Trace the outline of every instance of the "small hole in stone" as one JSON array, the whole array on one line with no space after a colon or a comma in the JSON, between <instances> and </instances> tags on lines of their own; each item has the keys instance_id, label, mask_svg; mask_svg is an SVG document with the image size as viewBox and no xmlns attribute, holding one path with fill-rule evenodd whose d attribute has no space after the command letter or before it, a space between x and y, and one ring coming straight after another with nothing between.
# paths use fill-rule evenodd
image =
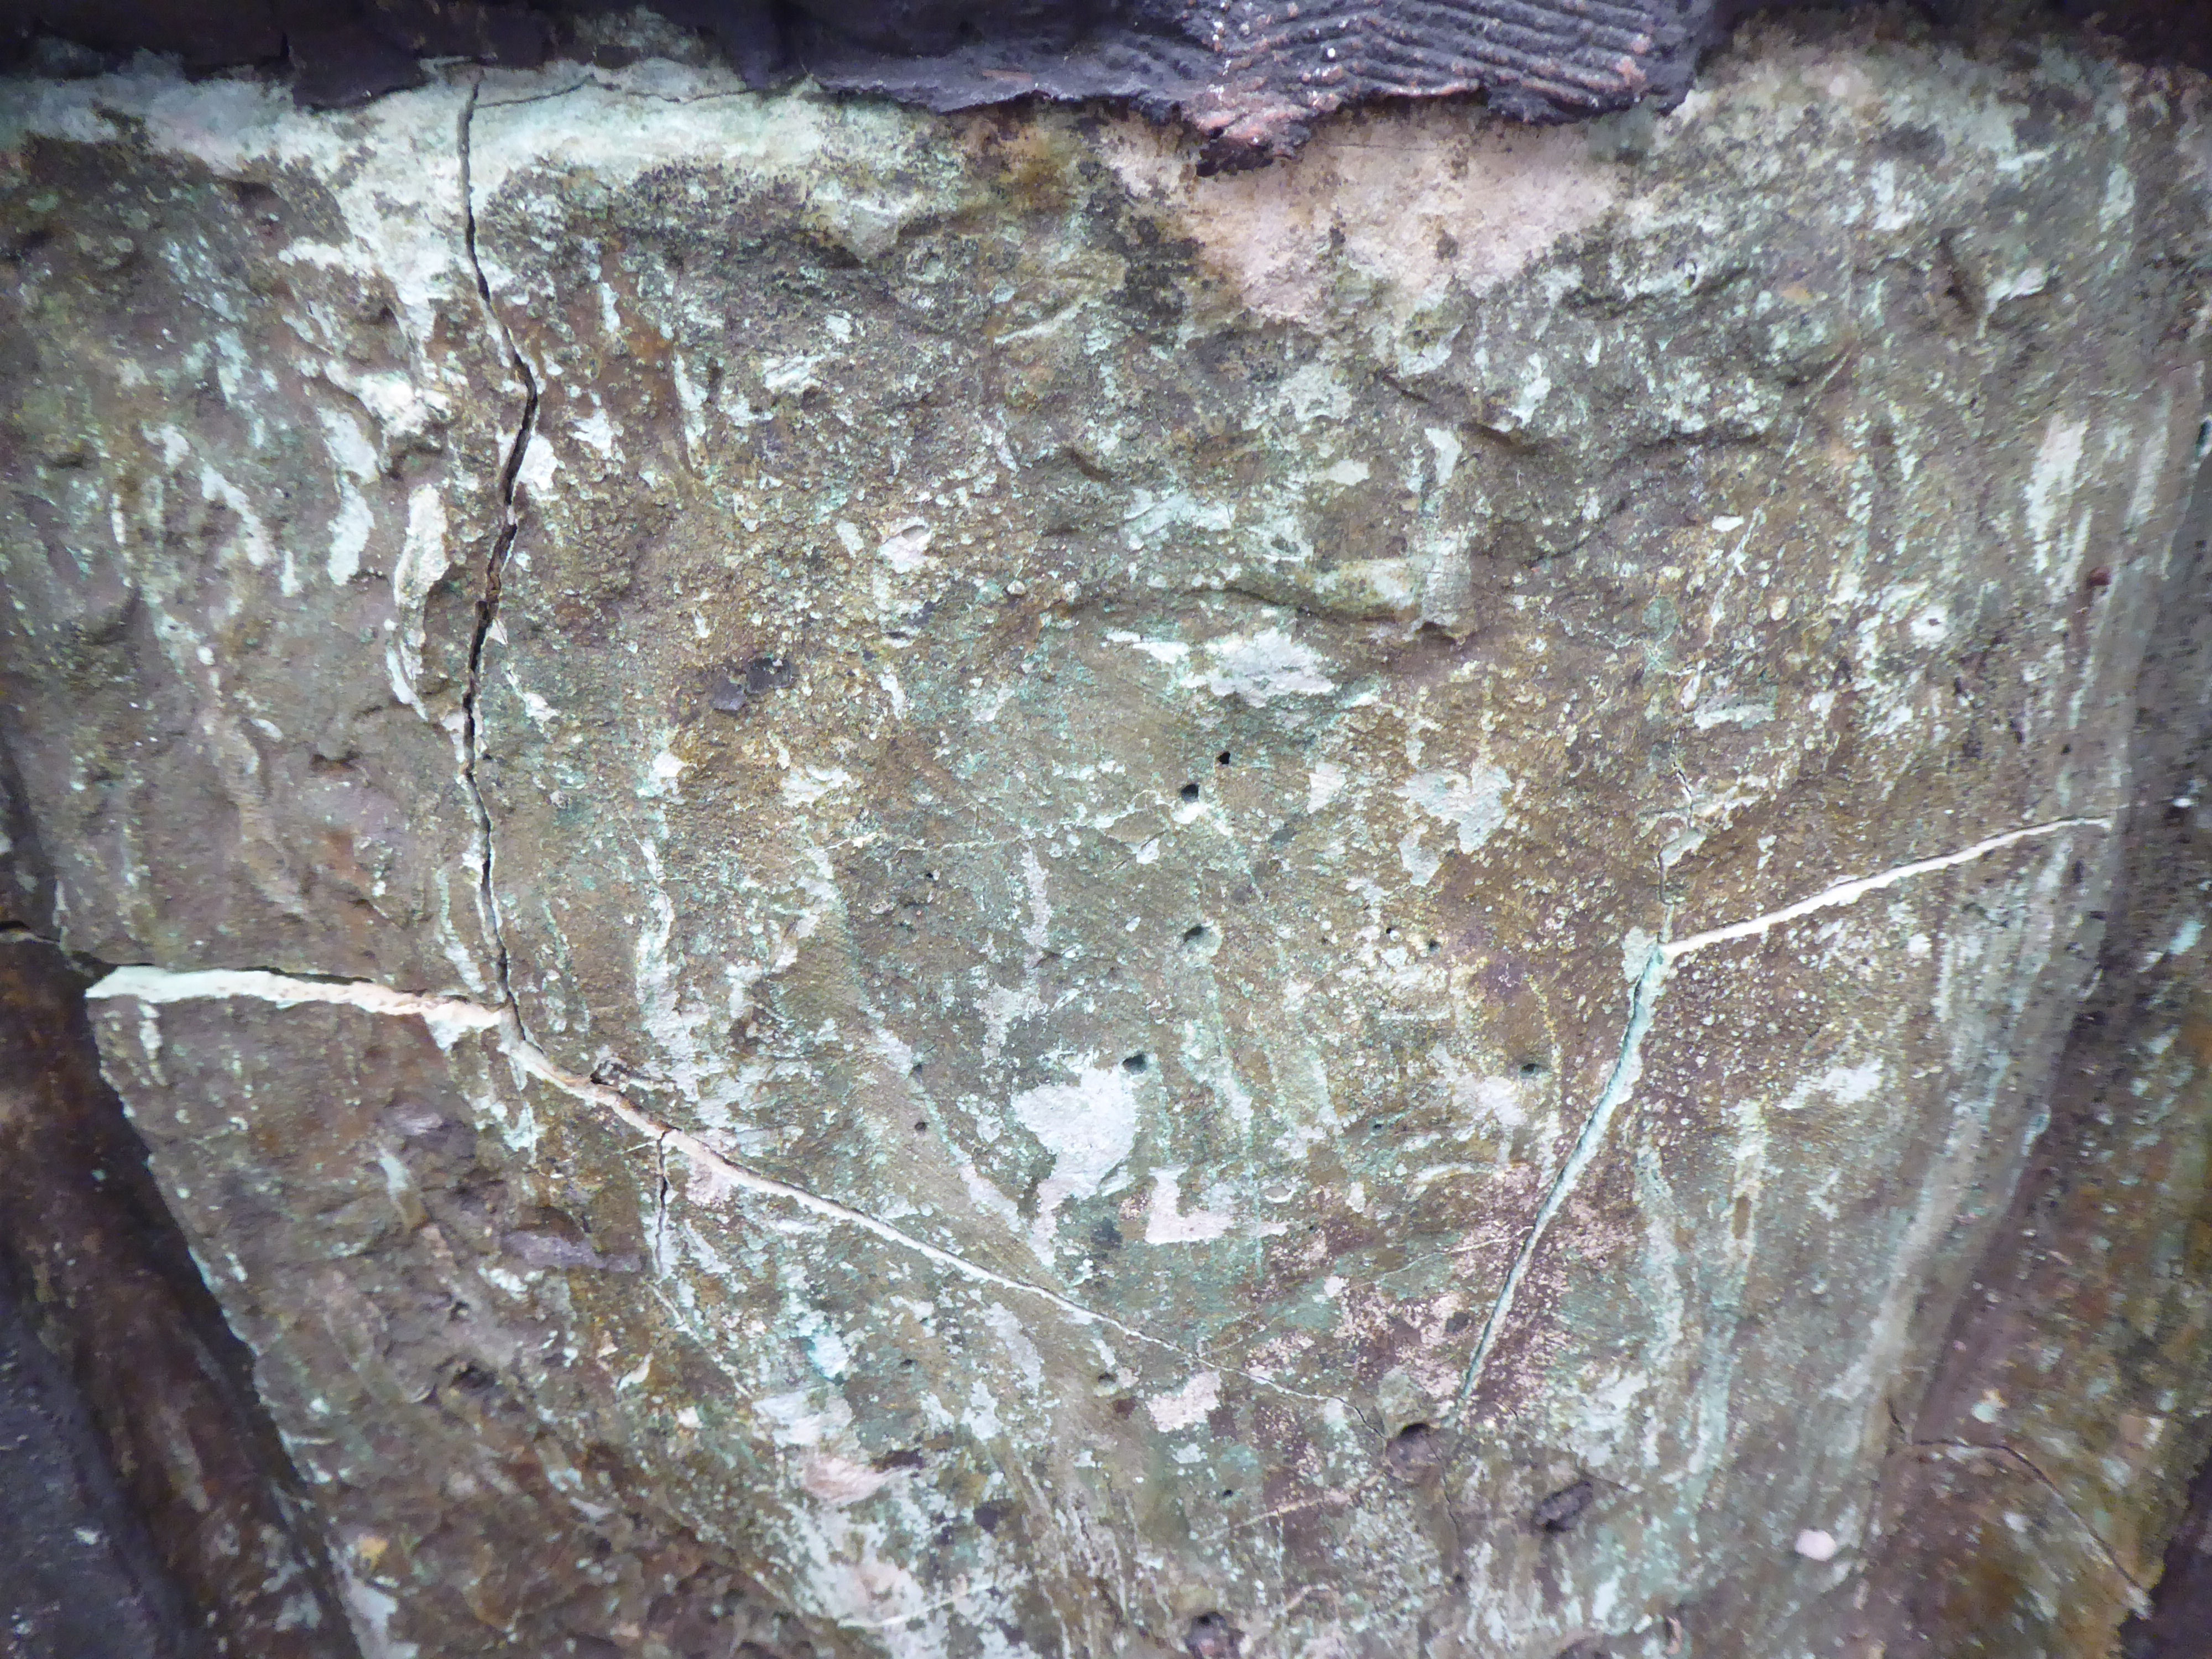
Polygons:
<instances>
[{"instance_id":1,"label":"small hole in stone","mask_svg":"<svg viewBox=\"0 0 2212 1659\"><path fill-rule=\"evenodd\" d=\"M1216 758L1218 766L1227 767L1232 763L1232 750L1224 750L1218 753Z\"/></svg>"},{"instance_id":2,"label":"small hole in stone","mask_svg":"<svg viewBox=\"0 0 2212 1659\"><path fill-rule=\"evenodd\" d=\"M1180 791L1181 798L1187 801L1194 801L1200 798L1200 787L1194 781L1185 783Z\"/></svg>"},{"instance_id":3,"label":"small hole in stone","mask_svg":"<svg viewBox=\"0 0 2212 1659\"><path fill-rule=\"evenodd\" d=\"M1532 1524L1541 1532L1555 1534L1569 1531L1595 1499L1595 1487L1594 1482L1585 1477L1549 1495L1535 1505L1531 1516Z\"/></svg>"},{"instance_id":4,"label":"small hole in stone","mask_svg":"<svg viewBox=\"0 0 2212 1659\"><path fill-rule=\"evenodd\" d=\"M1150 1062L1148 1055L1141 1051L1127 1055L1122 1062L1124 1069L1132 1073L1140 1073L1146 1070Z\"/></svg>"},{"instance_id":5,"label":"small hole in stone","mask_svg":"<svg viewBox=\"0 0 2212 1659\"><path fill-rule=\"evenodd\" d=\"M1185 1648L1193 1659L1237 1659L1241 1646L1242 1634L1222 1613L1211 1611L1193 1620L1186 1632Z\"/></svg>"},{"instance_id":6,"label":"small hole in stone","mask_svg":"<svg viewBox=\"0 0 2212 1659\"><path fill-rule=\"evenodd\" d=\"M1395 1435L1384 1449L1383 1462L1391 1473L1402 1480L1419 1482L1445 1462L1449 1449L1445 1437L1428 1423L1418 1422L1407 1425Z\"/></svg>"},{"instance_id":7,"label":"small hole in stone","mask_svg":"<svg viewBox=\"0 0 2212 1659\"><path fill-rule=\"evenodd\" d=\"M1536 1077L1543 1074L1547 1068L1541 1060L1529 1058L1520 1064L1519 1072L1524 1077Z\"/></svg>"},{"instance_id":8,"label":"small hole in stone","mask_svg":"<svg viewBox=\"0 0 2212 1659\"><path fill-rule=\"evenodd\" d=\"M913 1124L914 1132L917 1133L927 1133L929 1127L927 1120L916 1120Z\"/></svg>"},{"instance_id":9,"label":"small hole in stone","mask_svg":"<svg viewBox=\"0 0 2212 1659\"><path fill-rule=\"evenodd\" d=\"M1196 945L1205 939L1207 930L1203 923L1193 925L1182 934L1182 942L1187 945Z\"/></svg>"},{"instance_id":10,"label":"small hole in stone","mask_svg":"<svg viewBox=\"0 0 2212 1659\"><path fill-rule=\"evenodd\" d=\"M1441 950L1441 942L1439 939L1431 937L1425 940L1425 950L1431 954L1436 953Z\"/></svg>"}]
</instances>

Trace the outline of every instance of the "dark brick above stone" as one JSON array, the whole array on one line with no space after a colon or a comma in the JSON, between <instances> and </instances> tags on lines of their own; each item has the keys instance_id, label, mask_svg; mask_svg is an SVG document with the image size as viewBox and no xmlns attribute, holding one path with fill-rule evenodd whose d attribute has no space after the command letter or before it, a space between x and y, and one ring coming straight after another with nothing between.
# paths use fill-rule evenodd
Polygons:
<instances>
[{"instance_id":1,"label":"dark brick above stone","mask_svg":"<svg viewBox=\"0 0 2212 1659\"><path fill-rule=\"evenodd\" d=\"M1279 153L1294 146L1314 118L1370 98L1482 93L1507 114L1552 121L1619 109L1649 96L1671 102L1686 90L1714 0L1088 0L1069 6L1018 0L673 0L660 9L674 21L709 33L748 78L763 85L806 74L833 88L882 94L942 111L996 104L1023 97L1127 100L1155 114L1189 118L1229 157ZM41 34L106 54L146 49L174 54L196 69L289 62L301 102L326 107L362 100L419 80L422 59L456 56L526 67L542 61L568 22L607 6L596 0L542 6L519 0L255 0L229 7L191 0L32 0L17 27L17 51Z\"/></svg>"}]
</instances>

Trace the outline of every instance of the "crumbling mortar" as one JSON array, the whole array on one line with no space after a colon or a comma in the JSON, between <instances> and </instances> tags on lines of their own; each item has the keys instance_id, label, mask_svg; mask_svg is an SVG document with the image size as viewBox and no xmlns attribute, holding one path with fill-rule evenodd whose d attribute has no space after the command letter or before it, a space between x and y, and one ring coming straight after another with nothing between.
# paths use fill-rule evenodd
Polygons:
<instances>
[{"instance_id":1,"label":"crumbling mortar","mask_svg":"<svg viewBox=\"0 0 2212 1659\"><path fill-rule=\"evenodd\" d=\"M507 447L499 477L500 517L484 561L462 702L462 776L477 817L479 842L478 900L494 948L495 981L501 1002L521 1030L521 1011L512 984L511 962L495 883L495 848L493 821L478 774L482 740L480 707L483 656L488 640L497 620L505 570L520 526L517 500L520 466L533 437L540 397L540 381L495 307L479 253L472 181L472 126L482 85L481 76L472 83L459 118L459 169L465 250L484 314L525 387L525 404L514 434Z\"/></svg>"}]
</instances>

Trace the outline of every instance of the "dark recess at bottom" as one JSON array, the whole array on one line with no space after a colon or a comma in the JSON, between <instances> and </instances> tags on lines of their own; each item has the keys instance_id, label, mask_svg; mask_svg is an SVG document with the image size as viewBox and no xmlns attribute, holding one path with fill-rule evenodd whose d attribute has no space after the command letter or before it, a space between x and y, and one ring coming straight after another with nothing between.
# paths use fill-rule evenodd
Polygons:
<instances>
[{"instance_id":1,"label":"dark recess at bottom","mask_svg":"<svg viewBox=\"0 0 2212 1659\"><path fill-rule=\"evenodd\" d=\"M0 935L0 1659L358 1659L313 1528L293 1494L293 1472L253 1389L251 1356L228 1328L147 1169L143 1150L101 1074L82 997L88 979L52 946L19 933Z\"/></svg>"},{"instance_id":2,"label":"dark recess at bottom","mask_svg":"<svg viewBox=\"0 0 2212 1659\"><path fill-rule=\"evenodd\" d=\"M2187 1516L2166 1552L2164 1569L2149 1616L2129 1620L2121 1632L2121 1659L2212 1659L2212 1454L2209 1455L2194 1477Z\"/></svg>"}]
</instances>

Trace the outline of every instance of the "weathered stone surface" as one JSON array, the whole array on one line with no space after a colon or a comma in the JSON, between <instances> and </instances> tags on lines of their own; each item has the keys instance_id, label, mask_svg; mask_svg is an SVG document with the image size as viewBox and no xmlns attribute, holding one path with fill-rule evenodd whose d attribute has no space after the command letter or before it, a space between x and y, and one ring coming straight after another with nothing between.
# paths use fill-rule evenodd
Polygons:
<instances>
[{"instance_id":1,"label":"weathered stone surface","mask_svg":"<svg viewBox=\"0 0 2212 1659\"><path fill-rule=\"evenodd\" d=\"M2212 464L2207 464L2174 552L2174 580L2143 677L2129 848L2092 990L2052 1081L2046 1128L2008 1219L1929 1361L1930 1380L1899 1395L1898 1430L1881 1500L1889 1513L1883 1595L1860 1614L1869 1638L1896 1651L1987 1654L2098 1652L2161 1572L2160 1558L2189 1500L2190 1472L2202 1464L2212 1486L2212 1425L2203 1410L2212 1347L2212 987L2203 950L2207 895L2212 893L2212 816L2200 799L2212 776ZM2176 1615L2145 1620L2145 1645L2127 1648L2128 1659L2177 1659L2204 1646L2203 1566L2159 1585Z\"/></svg>"},{"instance_id":2,"label":"weathered stone surface","mask_svg":"<svg viewBox=\"0 0 2212 1659\"><path fill-rule=\"evenodd\" d=\"M1152 127L1058 111L952 119L803 94L763 98L710 68L550 66L308 118L260 88L125 76L15 93L9 221L49 227L21 258L14 380L76 414L15 456L10 683L46 689L79 636L65 570L131 596L71 696L26 692L6 732L62 930L112 959L344 979L122 975L98 996L100 1044L329 1523L367 1650L1077 1654L1838 1653L1917 1546L1885 1495L1901 1420L1946 1433L1945 1343L2021 1178L2092 971L2144 760L2134 748L2145 642L2188 589L2170 551L2197 452L2211 184L2203 87L2060 52L1967 57L1880 24L1830 36L1762 33L1676 112L1537 133L1448 106L1329 126L1293 164L1227 180ZM200 859L140 848L124 808L216 738L135 758L131 675L163 685L213 734L276 726L264 769L342 710L357 776L405 815L384 886L336 903L220 819ZM156 187L146 264L230 248L234 291L301 274L173 460L139 433L173 398L94 348L131 298L48 269ZM314 562L346 514L342 459L296 366L325 274L422 284L390 361L478 425L378 475L378 531L340 581ZM2041 1571L2069 1596L2162 1542L2181 1471L2144 1463L2079 1506L2112 1530L2040 1533ZM257 573L241 542L153 528L222 492L200 471L292 491L294 528ZM259 245L212 209L240 178L316 203L367 177L353 241L284 221ZM450 599L411 609L393 541L416 498L444 509ZM294 850L331 808L218 775ZM221 613L240 641L215 674L179 654ZM161 325L219 345L220 285ZM34 209L70 167L124 183Z\"/></svg>"},{"instance_id":3,"label":"weathered stone surface","mask_svg":"<svg viewBox=\"0 0 2212 1659\"><path fill-rule=\"evenodd\" d=\"M465 245L459 137L465 88L394 98L357 117L270 125L256 88L221 82L191 92L161 76L142 82L125 128L63 88L20 84L0 106L9 133L4 225L9 269L5 525L9 605L0 723L12 762L15 915L94 957L194 964L210 958L485 991L495 976L477 911L476 827L462 776L462 700L483 568L500 529L502 446L524 404L481 311Z\"/></svg>"},{"instance_id":4,"label":"weathered stone surface","mask_svg":"<svg viewBox=\"0 0 2212 1659\"><path fill-rule=\"evenodd\" d=\"M730 1561L759 1554L748 1487L763 1483L746 1435L723 1432L731 1389L646 1277L660 1225L656 1164L637 1164L635 1142L556 1097L520 1088L489 1041L342 1006L274 1012L252 1000L108 1006L105 1046L186 1229L214 1249L209 1269L241 1335L262 1356L258 1383L324 1515L343 1593L365 1654L521 1652L730 1654L741 1638L804 1656ZM817 1248L804 1263L831 1282L860 1268ZM670 1522L670 1509L696 1511L704 1542ZM778 1267L765 1263L758 1295L772 1316Z\"/></svg>"}]
</instances>

